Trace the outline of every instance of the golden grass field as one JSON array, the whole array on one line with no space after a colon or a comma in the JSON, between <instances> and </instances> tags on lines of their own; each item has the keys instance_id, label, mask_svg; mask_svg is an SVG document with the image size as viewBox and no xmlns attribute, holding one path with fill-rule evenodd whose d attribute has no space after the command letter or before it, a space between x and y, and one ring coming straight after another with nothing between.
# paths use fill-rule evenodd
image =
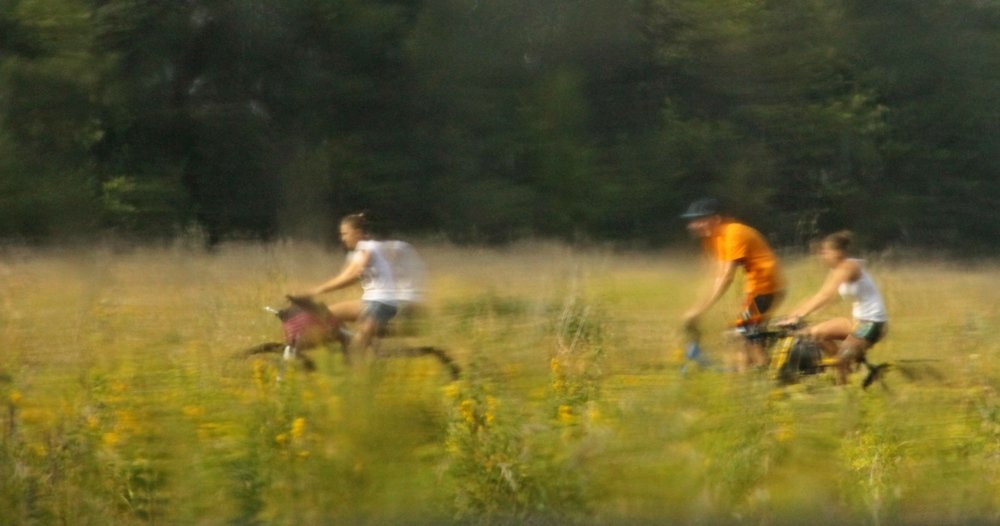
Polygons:
<instances>
[{"instance_id":1,"label":"golden grass field","mask_svg":"<svg viewBox=\"0 0 1000 526\"><path fill-rule=\"evenodd\" d=\"M300 243L230 244L209 253L180 244L153 248L3 249L0 261L0 524L563 524L967 524L1000 522L1000 300L1000 267L986 264L913 263L875 259L870 266L891 310L892 332L872 353L872 360L929 359L911 366L915 379L891 371L884 388L836 387L826 375L778 391L765 375L696 370L681 376L679 317L702 285L702 268L690 254L579 249L541 243L482 249L418 244L430 272L431 295L421 333L406 342L438 344L455 354L465 373L454 383L431 358L392 359L349 369L336 354L312 350L319 367L313 374L273 359L241 359L239 350L281 336L280 324L261 308L331 276L341 265L342 253ZM787 258L791 304L813 292L825 271L810 259ZM732 292L705 320L707 354L720 360L730 345L720 335L739 298ZM323 298L332 301L359 295L352 289ZM837 304L822 314L844 314L849 307Z\"/></svg>"}]
</instances>

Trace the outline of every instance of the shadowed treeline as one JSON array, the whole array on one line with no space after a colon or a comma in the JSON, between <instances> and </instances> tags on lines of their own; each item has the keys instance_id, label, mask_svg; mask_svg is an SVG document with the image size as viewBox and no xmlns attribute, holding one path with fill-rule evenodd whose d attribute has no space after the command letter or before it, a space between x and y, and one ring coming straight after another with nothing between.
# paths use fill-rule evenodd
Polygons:
<instances>
[{"instance_id":1,"label":"shadowed treeline","mask_svg":"<svg viewBox=\"0 0 1000 526\"><path fill-rule=\"evenodd\" d=\"M754 0L379 0L199 0L175 3L149 0L0 0L0 237L43 240L108 232L143 237L169 237L195 229L214 242L228 237L325 236L339 214L364 208L376 213L390 230L445 235L456 241L497 242L528 236L668 242L681 235L675 215L693 197L711 193L733 202L735 211L784 245L832 228L854 228L871 245L901 244L967 249L995 247L1000 109L1000 6L973 0Z\"/></svg>"}]
</instances>

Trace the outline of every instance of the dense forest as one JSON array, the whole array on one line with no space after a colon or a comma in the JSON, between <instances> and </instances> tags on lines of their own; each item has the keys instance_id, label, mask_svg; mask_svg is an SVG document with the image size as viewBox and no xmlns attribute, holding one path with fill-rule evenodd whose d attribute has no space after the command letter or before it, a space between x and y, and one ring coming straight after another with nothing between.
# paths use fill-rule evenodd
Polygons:
<instances>
[{"instance_id":1,"label":"dense forest","mask_svg":"<svg viewBox=\"0 0 1000 526\"><path fill-rule=\"evenodd\" d=\"M369 209L389 232L445 236L459 242L493 243L528 237L663 244L686 235L677 215L692 198L715 195L781 245L793 245L830 228L852 228L870 248L896 245L993 252L1000 244L1000 187L1000 3L993 0L333 0L0 0L0 239L43 242L104 235L157 240L198 231L210 242L232 238L327 237L340 214Z\"/></svg>"}]
</instances>

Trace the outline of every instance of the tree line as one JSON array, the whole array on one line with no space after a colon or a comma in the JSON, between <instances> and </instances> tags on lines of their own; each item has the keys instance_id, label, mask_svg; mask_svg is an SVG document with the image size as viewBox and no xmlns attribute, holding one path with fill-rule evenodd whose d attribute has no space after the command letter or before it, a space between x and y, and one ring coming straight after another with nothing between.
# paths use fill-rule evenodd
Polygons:
<instances>
[{"instance_id":1,"label":"tree line","mask_svg":"<svg viewBox=\"0 0 1000 526\"><path fill-rule=\"evenodd\" d=\"M1000 3L978 0L311 0L0 0L0 238L41 241L111 233L142 238L168 238L195 229L213 242L233 237L329 236L340 214L367 208L392 232L445 235L459 242L503 242L527 236L663 244L685 235L677 216L693 198L714 195L781 245L797 244L823 231L850 227L870 247L901 245L992 251L1000 239L995 213L1000 207Z\"/></svg>"}]
</instances>

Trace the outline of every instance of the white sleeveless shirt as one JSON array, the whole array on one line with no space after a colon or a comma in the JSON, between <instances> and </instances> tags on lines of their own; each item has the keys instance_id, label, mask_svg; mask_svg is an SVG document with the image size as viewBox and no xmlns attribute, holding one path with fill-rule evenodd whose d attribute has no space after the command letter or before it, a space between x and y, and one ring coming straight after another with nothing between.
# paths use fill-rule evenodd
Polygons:
<instances>
[{"instance_id":1,"label":"white sleeveless shirt","mask_svg":"<svg viewBox=\"0 0 1000 526\"><path fill-rule=\"evenodd\" d=\"M877 322L884 322L888 320L886 307L879 291L871 277L864 268L864 261L859 259L851 259L861 268L861 273L858 279L852 282L845 282L840 284L838 291L843 298L853 300L852 311L852 317L856 320L861 320Z\"/></svg>"},{"instance_id":2,"label":"white sleeveless shirt","mask_svg":"<svg viewBox=\"0 0 1000 526\"><path fill-rule=\"evenodd\" d=\"M395 299L400 303L406 305L424 302L425 288L425 268L422 260L412 245L404 241L396 240L380 241L380 248L391 270L395 286Z\"/></svg>"},{"instance_id":3,"label":"white sleeveless shirt","mask_svg":"<svg viewBox=\"0 0 1000 526\"><path fill-rule=\"evenodd\" d=\"M363 270L360 280L363 291L362 301L375 301L395 305L396 297L396 288L391 268L386 260L379 242L371 240L363 240L358 242L354 250L348 254L348 260L352 262L361 256L360 252L366 252L370 254L368 263Z\"/></svg>"}]
</instances>

